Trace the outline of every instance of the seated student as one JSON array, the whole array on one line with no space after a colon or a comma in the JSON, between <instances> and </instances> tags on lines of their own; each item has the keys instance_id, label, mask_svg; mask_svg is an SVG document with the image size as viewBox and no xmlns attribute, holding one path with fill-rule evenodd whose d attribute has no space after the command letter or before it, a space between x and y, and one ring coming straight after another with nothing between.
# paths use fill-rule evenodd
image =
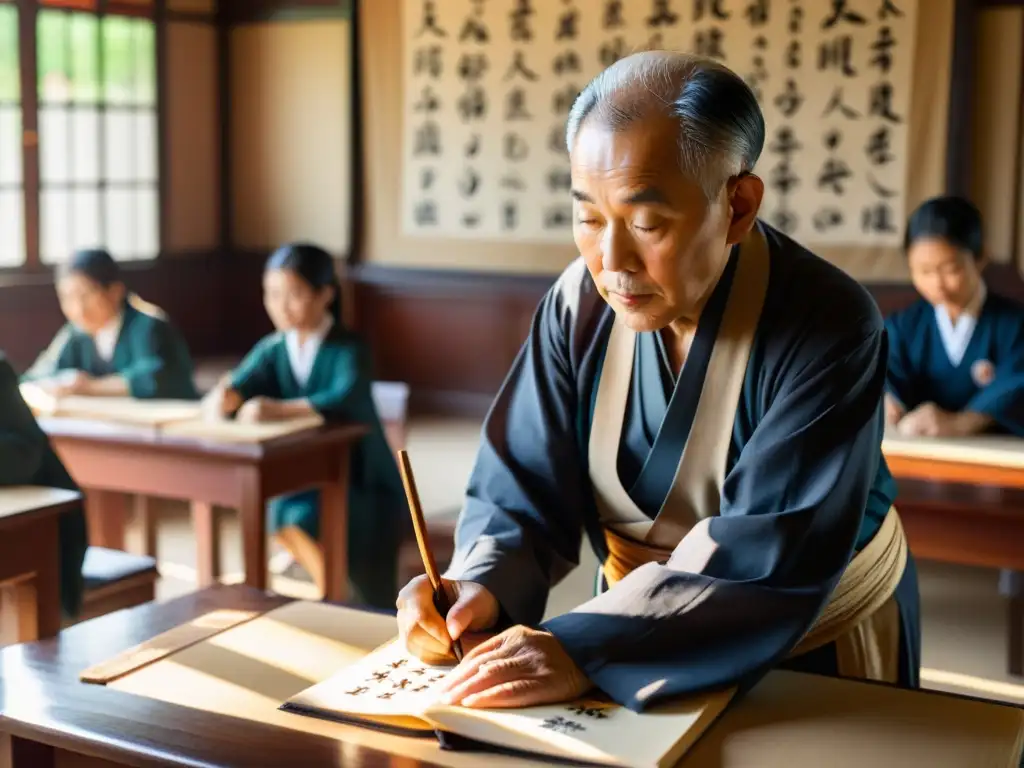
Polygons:
<instances>
[{"instance_id":1,"label":"seated student","mask_svg":"<svg viewBox=\"0 0 1024 768\"><path fill-rule=\"evenodd\" d=\"M366 423L371 430L353 450L350 475L348 545L349 572L359 600L371 606L393 610L397 591L397 552L407 516L397 463L386 441L371 394L371 376L367 351L357 336L341 326L339 285L331 256L320 248L303 243L282 246L268 259L264 276L264 303L277 332L261 340L226 381L208 395L204 406L219 416L236 413L239 420L270 421L317 413L326 418ZM324 556L317 542L319 523L319 490L310 490L275 499L269 504L270 526L279 541L324 590Z\"/></svg>"},{"instance_id":2,"label":"seated student","mask_svg":"<svg viewBox=\"0 0 1024 768\"><path fill-rule=\"evenodd\" d=\"M987 292L981 273L986 261L982 252L982 224L979 212L970 202L958 197L940 197L926 201L910 216L905 239L911 279L923 299L886 319L889 351L885 406L887 423L901 434L912 436L962 436L989 431L1006 432L1024 436L1024 305Z\"/></svg>"},{"instance_id":3,"label":"seated student","mask_svg":"<svg viewBox=\"0 0 1024 768\"><path fill-rule=\"evenodd\" d=\"M78 490L75 484L50 445L20 393L17 375L1 351L0 354L0 486L33 485ZM86 520L83 507L63 514L59 521L60 598L64 617L72 620L80 611L83 592L82 566L88 546Z\"/></svg>"},{"instance_id":4,"label":"seated student","mask_svg":"<svg viewBox=\"0 0 1024 768\"><path fill-rule=\"evenodd\" d=\"M143 399L199 399L194 383L192 362L184 339L158 308L126 292L117 262L104 250L84 250L76 253L58 271L57 290L61 308L68 322L24 377L59 395L128 396Z\"/></svg>"}]
</instances>

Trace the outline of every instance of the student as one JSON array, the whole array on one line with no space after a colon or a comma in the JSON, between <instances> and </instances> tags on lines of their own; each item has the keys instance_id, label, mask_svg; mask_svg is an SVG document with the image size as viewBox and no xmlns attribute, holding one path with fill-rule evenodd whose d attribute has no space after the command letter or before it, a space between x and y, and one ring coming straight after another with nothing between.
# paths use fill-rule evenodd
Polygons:
<instances>
[{"instance_id":1,"label":"student","mask_svg":"<svg viewBox=\"0 0 1024 768\"><path fill-rule=\"evenodd\" d=\"M959 197L939 197L924 202L910 217L905 238L911 278L922 299L887 319L889 350L886 402L886 422L904 436L962 436L989 431L1024 435L1024 306L987 291L983 278L982 225L980 213L971 203Z\"/></svg>"},{"instance_id":2,"label":"student","mask_svg":"<svg viewBox=\"0 0 1024 768\"><path fill-rule=\"evenodd\" d=\"M260 341L223 385L209 394L205 406L220 416L236 413L239 421L273 421L317 413L329 420L341 420L366 423L371 430L352 451L349 499L349 571L360 600L372 606L393 610L397 589L397 551L404 520L408 520L400 477L372 400L370 366L366 349L355 335L343 327L340 314L340 288L331 256L320 248L305 244L290 244L279 249L268 259L264 275L264 304L277 332ZM269 505L270 527L280 542L323 590L325 585L323 555L319 543L319 490L309 490L275 499Z\"/></svg>"},{"instance_id":3,"label":"student","mask_svg":"<svg viewBox=\"0 0 1024 768\"><path fill-rule=\"evenodd\" d=\"M59 395L128 396L143 399L199 399L193 380L193 367L185 341L158 308L127 292L117 264L105 250L82 250L58 270L57 290L61 308L68 322L24 377Z\"/></svg>"},{"instance_id":4,"label":"student","mask_svg":"<svg viewBox=\"0 0 1024 768\"><path fill-rule=\"evenodd\" d=\"M75 484L50 445L20 393L18 378L4 355L0 351L0 486L33 485L78 490ZM84 509L80 506L72 511L63 513L59 521L60 598L65 618L75 618L80 611L83 589L82 568L88 544Z\"/></svg>"}]
</instances>

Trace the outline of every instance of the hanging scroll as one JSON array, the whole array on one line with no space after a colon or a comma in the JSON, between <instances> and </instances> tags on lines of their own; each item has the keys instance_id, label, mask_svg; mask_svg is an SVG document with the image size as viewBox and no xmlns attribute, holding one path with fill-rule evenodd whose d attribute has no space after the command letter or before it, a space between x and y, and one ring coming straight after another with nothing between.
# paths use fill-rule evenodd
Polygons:
<instances>
[{"instance_id":1,"label":"hanging scroll","mask_svg":"<svg viewBox=\"0 0 1024 768\"><path fill-rule=\"evenodd\" d=\"M755 170L767 184L761 217L808 246L894 246L900 243L907 209L908 131L918 0L467 0L404 0L404 70L403 231L409 235L558 243L571 241L570 177L564 137L565 119L576 94L598 71L631 52L652 48L691 51L716 58L745 78L759 99L767 125L766 145Z\"/></svg>"}]
</instances>

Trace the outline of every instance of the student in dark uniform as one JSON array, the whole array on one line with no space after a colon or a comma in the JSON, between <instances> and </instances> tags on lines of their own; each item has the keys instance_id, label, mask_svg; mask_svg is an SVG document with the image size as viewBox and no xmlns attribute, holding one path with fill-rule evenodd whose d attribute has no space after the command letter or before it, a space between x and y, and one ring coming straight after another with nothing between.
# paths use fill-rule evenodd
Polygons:
<instances>
[{"instance_id":1,"label":"student in dark uniform","mask_svg":"<svg viewBox=\"0 0 1024 768\"><path fill-rule=\"evenodd\" d=\"M143 399L199 399L193 380L193 366L185 341L160 309L127 292L117 262L104 250L84 250L76 253L58 272L57 289L62 311L68 321L24 377L59 395L128 396Z\"/></svg>"},{"instance_id":2,"label":"student in dark uniform","mask_svg":"<svg viewBox=\"0 0 1024 768\"><path fill-rule=\"evenodd\" d=\"M371 394L371 372L368 352L358 337L341 325L339 285L331 256L314 245L294 244L282 247L269 258L264 275L264 303L277 332L261 340L225 382L208 396L206 406L219 415L237 414L238 420L273 421L317 413L326 419L366 423L371 430L353 450L349 494L349 572L359 600L376 607L393 609L397 588L397 551L407 515L398 467L385 437ZM323 590L324 586L323 552L319 544L320 494L315 489L276 498L269 504L270 526L277 539Z\"/></svg>"},{"instance_id":3,"label":"student in dark uniform","mask_svg":"<svg viewBox=\"0 0 1024 768\"><path fill-rule=\"evenodd\" d=\"M17 375L4 355L0 351L0 486L33 485L79 490L50 445L20 393ZM60 570L60 591L62 608L65 618L74 618L80 611L83 589L82 568L88 544L84 510L80 507L63 514L59 522Z\"/></svg>"},{"instance_id":4,"label":"student in dark uniform","mask_svg":"<svg viewBox=\"0 0 1024 768\"><path fill-rule=\"evenodd\" d=\"M1024 436L1024 305L988 292L981 274L986 262L982 250L983 235L981 215L972 203L958 197L941 197L926 201L910 217L905 238L912 282L922 298L908 308L889 317L886 322L889 344L886 408L887 422L902 434L925 436L963 436L983 432L1003 432Z\"/></svg>"}]
</instances>

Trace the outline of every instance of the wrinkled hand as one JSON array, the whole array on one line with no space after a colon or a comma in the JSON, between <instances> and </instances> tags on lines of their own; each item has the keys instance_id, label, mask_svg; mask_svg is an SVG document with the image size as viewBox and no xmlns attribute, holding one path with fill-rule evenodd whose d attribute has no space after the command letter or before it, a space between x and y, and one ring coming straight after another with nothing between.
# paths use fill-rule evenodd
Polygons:
<instances>
[{"instance_id":1,"label":"wrinkled hand","mask_svg":"<svg viewBox=\"0 0 1024 768\"><path fill-rule=\"evenodd\" d=\"M236 420L240 422L253 423L272 421L277 418L277 404L274 400L263 397L255 397L245 402L239 409L236 416Z\"/></svg>"},{"instance_id":2,"label":"wrinkled hand","mask_svg":"<svg viewBox=\"0 0 1024 768\"><path fill-rule=\"evenodd\" d=\"M489 590L474 582L442 579L452 605L446 617L441 617L433 603L433 592L428 577L424 574L413 579L400 591L396 603L400 636L407 650L428 664L441 664L455 662L451 642L467 633L484 631L494 626L499 616L498 601ZM463 638L463 650L467 651L468 638Z\"/></svg>"},{"instance_id":3,"label":"wrinkled hand","mask_svg":"<svg viewBox=\"0 0 1024 768\"><path fill-rule=\"evenodd\" d=\"M894 426L898 424L905 415L904 410L891 395L885 393L884 399L885 423L890 426Z\"/></svg>"},{"instance_id":4,"label":"wrinkled hand","mask_svg":"<svg viewBox=\"0 0 1024 768\"><path fill-rule=\"evenodd\" d=\"M480 644L464 657L463 661L442 681L439 690L443 702L470 707L521 707L566 701L580 696L593 686L564 650L556 638L551 633L522 626L515 626Z\"/></svg>"},{"instance_id":5,"label":"wrinkled hand","mask_svg":"<svg viewBox=\"0 0 1024 768\"><path fill-rule=\"evenodd\" d=\"M896 428L900 435L908 436L933 437L951 436L957 434L956 419L956 414L945 411L933 403L925 403L903 417Z\"/></svg>"}]
</instances>

